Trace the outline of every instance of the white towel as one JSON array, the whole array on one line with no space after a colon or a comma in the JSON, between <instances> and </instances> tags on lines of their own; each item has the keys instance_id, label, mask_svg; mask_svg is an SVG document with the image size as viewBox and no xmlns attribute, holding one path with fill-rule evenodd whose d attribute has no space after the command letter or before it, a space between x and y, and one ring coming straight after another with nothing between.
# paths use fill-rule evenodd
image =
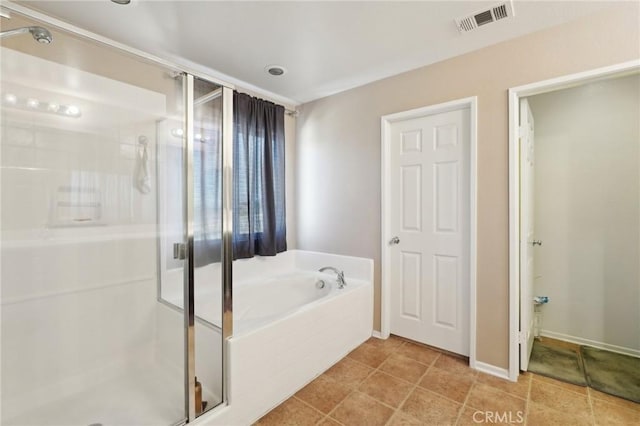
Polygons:
<instances>
[{"instance_id":1,"label":"white towel","mask_svg":"<svg viewBox=\"0 0 640 426\"><path fill-rule=\"evenodd\" d=\"M147 144L147 138L144 136L139 136L139 145L137 155L137 165L136 184L137 188L140 192L144 194L149 193L151 189L149 171L149 162Z\"/></svg>"}]
</instances>

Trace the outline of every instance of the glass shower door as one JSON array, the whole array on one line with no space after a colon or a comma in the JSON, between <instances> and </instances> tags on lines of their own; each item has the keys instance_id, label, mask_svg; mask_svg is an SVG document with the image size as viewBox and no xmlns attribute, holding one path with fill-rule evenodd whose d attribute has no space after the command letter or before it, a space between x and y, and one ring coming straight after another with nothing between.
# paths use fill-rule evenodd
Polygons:
<instances>
[{"instance_id":1,"label":"glass shower door","mask_svg":"<svg viewBox=\"0 0 640 426\"><path fill-rule=\"evenodd\" d=\"M171 135L185 133L183 78L174 71L49 27L53 38L50 45L37 44L28 33L2 39L1 46L1 237L2 417L2 425L172 425L185 420L185 326L183 313L158 300L158 280L161 269L177 271L163 295L180 298L184 288L181 260L158 257L161 241L182 241L185 227L181 217L162 216L160 209L184 206L182 166L179 162L175 174L159 176L156 153L171 149L180 158L183 154L182 139ZM14 14L9 22L2 18L3 30L44 24ZM165 196L162 207L158 201L161 193Z\"/></svg>"},{"instance_id":2,"label":"glass shower door","mask_svg":"<svg viewBox=\"0 0 640 426\"><path fill-rule=\"evenodd\" d=\"M193 86L193 224L194 309L195 345L194 357L196 381L195 412L196 416L219 404L223 399L223 356L222 315L222 276L223 254L222 238L223 214L222 196L223 186L222 162L223 88L210 82L194 77Z\"/></svg>"},{"instance_id":3,"label":"glass shower door","mask_svg":"<svg viewBox=\"0 0 640 426\"><path fill-rule=\"evenodd\" d=\"M158 151L159 178L164 189L159 198L161 224L184 223L184 227L175 227L174 231L166 234L160 246L160 301L183 316L187 328L185 369L187 377L185 385L189 399L186 408L190 417L194 418L220 404L223 399L222 275L222 113L223 87L185 74L185 103L190 105L187 114L189 118L185 132L177 132L174 124L164 124L160 134L171 142ZM174 205L170 201L175 192L186 198L186 205ZM183 179L178 178L183 173Z\"/></svg>"}]
</instances>

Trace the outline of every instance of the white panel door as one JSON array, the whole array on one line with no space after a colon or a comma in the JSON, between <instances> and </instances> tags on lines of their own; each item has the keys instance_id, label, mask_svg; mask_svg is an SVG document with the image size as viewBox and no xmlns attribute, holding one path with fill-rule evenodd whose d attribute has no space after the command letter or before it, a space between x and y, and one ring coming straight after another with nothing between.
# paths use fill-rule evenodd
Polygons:
<instances>
[{"instance_id":1,"label":"white panel door","mask_svg":"<svg viewBox=\"0 0 640 426\"><path fill-rule=\"evenodd\" d=\"M522 371L527 371L533 345L534 334L533 330L534 322L534 305L533 301L534 295L533 287L534 283L534 247L533 243L535 234L534 217L534 119L530 108L527 99L520 99L520 126L519 130L520 138L521 190L520 208L521 216L520 221L521 225L520 240L520 272L521 276L520 307L521 316L520 321L521 338L520 355L520 367Z\"/></svg>"},{"instance_id":2,"label":"white panel door","mask_svg":"<svg viewBox=\"0 0 640 426\"><path fill-rule=\"evenodd\" d=\"M391 235L398 238L390 241L391 297L390 333L464 355L469 355L469 183L470 109L459 110L396 122L391 124L390 186Z\"/></svg>"}]
</instances>

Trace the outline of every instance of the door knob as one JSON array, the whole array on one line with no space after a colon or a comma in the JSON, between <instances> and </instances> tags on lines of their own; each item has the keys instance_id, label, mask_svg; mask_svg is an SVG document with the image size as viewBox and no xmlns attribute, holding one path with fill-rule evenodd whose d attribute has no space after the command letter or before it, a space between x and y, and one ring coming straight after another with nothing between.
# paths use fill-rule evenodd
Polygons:
<instances>
[{"instance_id":1,"label":"door knob","mask_svg":"<svg viewBox=\"0 0 640 426\"><path fill-rule=\"evenodd\" d=\"M542 241L540 240L535 240L531 241L531 243L533 246L539 245L537 246L542 246Z\"/></svg>"},{"instance_id":2,"label":"door knob","mask_svg":"<svg viewBox=\"0 0 640 426\"><path fill-rule=\"evenodd\" d=\"M401 243L400 242L400 241L399 237L396 236L394 237L390 240L390 244L392 245Z\"/></svg>"}]
</instances>

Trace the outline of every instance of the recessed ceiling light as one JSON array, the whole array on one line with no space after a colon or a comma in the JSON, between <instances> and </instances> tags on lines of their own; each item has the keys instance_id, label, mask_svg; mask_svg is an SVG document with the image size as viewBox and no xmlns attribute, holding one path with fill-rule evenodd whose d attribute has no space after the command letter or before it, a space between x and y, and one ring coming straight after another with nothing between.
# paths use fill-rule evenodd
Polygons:
<instances>
[{"instance_id":1,"label":"recessed ceiling light","mask_svg":"<svg viewBox=\"0 0 640 426\"><path fill-rule=\"evenodd\" d=\"M279 65L267 65L269 66L265 67L265 71L271 75L276 76L281 76L287 73L287 69Z\"/></svg>"}]
</instances>

